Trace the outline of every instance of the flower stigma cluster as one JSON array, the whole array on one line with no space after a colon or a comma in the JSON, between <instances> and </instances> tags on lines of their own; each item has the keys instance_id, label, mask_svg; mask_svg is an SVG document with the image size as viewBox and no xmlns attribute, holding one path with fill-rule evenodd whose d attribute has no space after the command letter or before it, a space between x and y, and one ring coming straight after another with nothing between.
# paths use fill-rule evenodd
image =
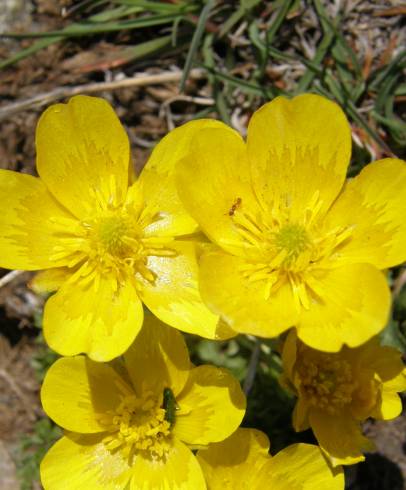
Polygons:
<instances>
[{"instance_id":1,"label":"flower stigma cluster","mask_svg":"<svg viewBox=\"0 0 406 490\"><path fill-rule=\"evenodd\" d=\"M100 416L99 420L110 434L103 439L104 444L111 451L119 450L130 466L132 465L134 456L141 452L145 458L156 460L164 458L170 447L171 428L173 424L167 420L167 413L163 401L158 399L152 391L148 391L140 397L130 393L124 396L120 404L114 411Z\"/></svg>"},{"instance_id":2,"label":"flower stigma cluster","mask_svg":"<svg viewBox=\"0 0 406 490\"><path fill-rule=\"evenodd\" d=\"M301 344L298 348L299 352L305 350L309 353L298 352L297 373L299 378L298 383L301 394L309 404L322 410L326 410L329 414L336 414L345 406L351 403L353 393L357 388L357 384L352 372L351 364L346 360L330 354L315 351L306 347L305 345Z\"/></svg>"}]
</instances>

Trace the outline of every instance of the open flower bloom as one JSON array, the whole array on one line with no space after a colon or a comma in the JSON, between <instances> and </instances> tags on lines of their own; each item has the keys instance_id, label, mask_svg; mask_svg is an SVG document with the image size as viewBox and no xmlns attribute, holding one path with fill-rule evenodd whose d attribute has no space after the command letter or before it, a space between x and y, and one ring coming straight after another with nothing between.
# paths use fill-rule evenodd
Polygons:
<instances>
[{"instance_id":1,"label":"open flower bloom","mask_svg":"<svg viewBox=\"0 0 406 490\"><path fill-rule=\"evenodd\" d=\"M311 428L320 446L330 458L333 464L353 464L364 460L363 451L375 449L372 442L361 433L361 422L370 417L387 420L397 417L401 413L402 405L398 392L406 390L406 373L401 357L401 353L394 348L380 345L378 339L374 338L358 348L349 348L345 346L337 353L328 353L317 351L307 346L298 339L293 331L288 335L283 348L283 361L284 373L282 377L282 383L293 391L298 397L293 414L293 426L297 432Z\"/></svg>"},{"instance_id":2,"label":"open flower bloom","mask_svg":"<svg viewBox=\"0 0 406 490\"><path fill-rule=\"evenodd\" d=\"M200 290L207 305L237 331L267 337L275 336L292 326L296 326L300 338L310 346L327 351L338 351L342 345L357 346L369 339L384 327L390 307L390 294L382 269L401 263L406 259L406 221L404 217L406 194L406 164L400 160L386 159L370 164L355 178L345 182L351 151L351 131L344 114L336 104L321 96L306 94L290 99L279 97L259 109L250 120L246 144L239 134L227 126L204 128L195 135L188 151L178 166L177 177L179 195L186 208L216 246L202 255L200 263Z\"/></svg>"},{"instance_id":3,"label":"open flower bloom","mask_svg":"<svg viewBox=\"0 0 406 490\"><path fill-rule=\"evenodd\" d=\"M190 447L207 445L224 439L237 429L245 413L245 397L237 380L223 369L205 365L197 367L191 366L186 345L179 332L163 324L151 315L147 315L142 330L124 357L124 362L118 361L111 365L94 362L83 356L59 359L48 371L41 390L41 398L44 410L54 421L68 431L48 452L41 464L41 479L45 490L71 489L76 490L118 490L128 488L132 490L166 489L187 490L202 490L206 488L201 469Z\"/></svg>"},{"instance_id":4,"label":"open flower bloom","mask_svg":"<svg viewBox=\"0 0 406 490\"><path fill-rule=\"evenodd\" d=\"M36 136L38 178L6 170L0 170L0 198L3 208L0 218L0 266L11 269L44 270L34 279L33 286L37 291L59 291L46 303L44 315L44 334L49 346L62 355L73 355L83 352L99 362L109 360L123 353L134 339L143 322L142 301L163 321L182 330L210 338L221 336L217 328L218 317L210 312L201 301L197 285L198 270L195 255L195 243L189 236L197 230L197 225L184 209L177 195L173 172L174 164L186 149L191 134L207 126L217 126L216 121L199 121L173 131L157 145L139 179L133 183L129 176L130 151L128 137L109 104L102 99L78 95L65 104L54 105L47 109L39 121Z\"/></svg>"},{"instance_id":5,"label":"open flower bloom","mask_svg":"<svg viewBox=\"0 0 406 490\"><path fill-rule=\"evenodd\" d=\"M262 490L266 489L277 490L344 490L344 478L342 469L338 467L333 470L328 464L321 451L317 446L306 444L294 444L284 449L274 456L269 455L270 442L263 432L253 429L244 429L240 428L224 441L212 444L206 449L198 450L197 458L203 470L206 480L208 490Z\"/></svg>"}]
</instances>

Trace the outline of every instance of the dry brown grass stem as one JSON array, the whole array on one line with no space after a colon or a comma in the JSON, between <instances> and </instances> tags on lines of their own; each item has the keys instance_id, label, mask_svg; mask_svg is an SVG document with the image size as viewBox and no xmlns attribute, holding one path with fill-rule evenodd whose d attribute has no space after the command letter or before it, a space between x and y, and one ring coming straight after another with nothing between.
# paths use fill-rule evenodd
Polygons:
<instances>
[{"instance_id":1,"label":"dry brown grass stem","mask_svg":"<svg viewBox=\"0 0 406 490\"><path fill-rule=\"evenodd\" d=\"M111 81L103 82L97 82L74 86L59 87L49 92L45 92L29 98L6 105L0 109L0 121L7 119L16 113L40 107L54 102L58 100L74 96L74 95L96 93L106 91L110 91L124 88L146 86L174 82L179 82L182 76L182 71L167 71L156 74L148 74L138 75L134 77ZM199 69L192 69L189 74L189 79L201 79L207 76L203 70Z\"/></svg>"}]
</instances>

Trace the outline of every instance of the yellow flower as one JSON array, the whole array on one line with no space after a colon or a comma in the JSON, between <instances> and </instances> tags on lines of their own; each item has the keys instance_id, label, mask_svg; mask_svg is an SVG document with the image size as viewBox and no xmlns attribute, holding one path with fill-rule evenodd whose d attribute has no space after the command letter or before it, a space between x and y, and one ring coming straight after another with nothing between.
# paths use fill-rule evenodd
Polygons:
<instances>
[{"instance_id":1,"label":"yellow flower","mask_svg":"<svg viewBox=\"0 0 406 490\"><path fill-rule=\"evenodd\" d=\"M41 398L45 412L58 424L68 431L48 452L41 464L41 479L45 490L69 489L74 490L124 489L129 483L131 490L167 489L180 490L202 490L206 488L200 467L190 448L204 446L224 439L237 429L245 413L245 397L238 382L226 370L206 365L195 367L191 365L186 345L180 333L160 322L151 315L147 315L142 330L124 357L124 362L116 360L111 364L96 363L83 356L59 359L48 371L41 390Z\"/></svg>"},{"instance_id":2,"label":"yellow flower","mask_svg":"<svg viewBox=\"0 0 406 490\"><path fill-rule=\"evenodd\" d=\"M351 131L344 114L336 104L320 96L307 94L288 100L280 96L254 113L248 127L247 143L230 127L204 128L195 135L188 151L178 166L177 179L179 194L186 208L216 246L202 256L200 264L200 288L203 299L213 312L221 315L235 331L267 337L276 336L293 325L297 327L299 337L310 346L327 351L338 351L344 343L352 347L361 344L381 330L386 323L390 305L389 289L381 270L403 262L406 258L406 221L404 217L406 194L406 165L401 160L387 159L370 164L355 178L344 183L351 152Z\"/></svg>"},{"instance_id":3,"label":"yellow flower","mask_svg":"<svg viewBox=\"0 0 406 490\"><path fill-rule=\"evenodd\" d=\"M344 476L341 468L331 469L317 446L306 444L294 444L284 449L272 458L269 454L270 444L266 434L254 429L239 429L227 439L221 442L210 445L208 449L198 450L197 458L203 470L206 480L208 490L262 490L266 489L279 490L344 490Z\"/></svg>"},{"instance_id":4,"label":"yellow flower","mask_svg":"<svg viewBox=\"0 0 406 490\"><path fill-rule=\"evenodd\" d=\"M190 135L206 126L217 126L216 121L198 121L170 133L157 145L139 179L133 183L129 175L130 154L128 137L109 104L102 99L78 95L65 104L52 105L39 120L36 136L38 178L0 169L0 198L4 208L0 216L0 266L12 269L35 270L46 269L34 278L33 287L38 291L59 291L46 303L44 315L44 335L50 347L63 355L73 355L83 352L99 362L109 360L124 352L135 338L143 322L142 301L163 321L182 330L210 338L223 335L217 328L218 318L203 305L197 287L197 263L195 257L195 242L189 236L198 228L179 202L174 181L174 164L186 150ZM223 329L228 336L231 330Z\"/></svg>"},{"instance_id":5,"label":"yellow flower","mask_svg":"<svg viewBox=\"0 0 406 490\"><path fill-rule=\"evenodd\" d=\"M294 391L298 398L293 415L293 425L296 431L302 431L311 427L320 446L330 458L333 464L352 464L364 460L363 451L372 450L375 446L361 433L361 422L370 417L385 420L395 418L401 413L402 405L398 392L406 390L406 372L401 357L401 353L394 348L380 345L378 339L374 338L363 345L352 349L345 346L337 353L328 353L317 351L305 345L298 339L293 331L288 335L283 348L283 361L284 373L282 379L283 384Z\"/></svg>"}]
</instances>

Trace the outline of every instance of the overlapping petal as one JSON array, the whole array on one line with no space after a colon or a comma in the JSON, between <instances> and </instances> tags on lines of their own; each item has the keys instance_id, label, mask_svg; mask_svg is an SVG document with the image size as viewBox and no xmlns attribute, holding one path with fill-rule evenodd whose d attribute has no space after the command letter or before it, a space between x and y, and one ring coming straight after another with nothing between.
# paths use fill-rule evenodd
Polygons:
<instances>
[{"instance_id":1,"label":"overlapping petal","mask_svg":"<svg viewBox=\"0 0 406 490\"><path fill-rule=\"evenodd\" d=\"M41 481L45 489L60 490L83 490L115 490L125 488L131 476L131 470L119 452L111 453L100 440L100 435L82 436L75 433L67 437L63 437L52 446L42 461L40 468Z\"/></svg>"},{"instance_id":2,"label":"overlapping petal","mask_svg":"<svg viewBox=\"0 0 406 490\"><path fill-rule=\"evenodd\" d=\"M208 128L223 128L223 124L215 120L203 119L189 122L170 132L157 144L140 175L139 182L142 186L148 212L154 213L159 212L161 219L153 224L147 231L162 236L177 236L189 234L195 231L198 225L186 211L178 196L175 179L176 164L183 159L188 152L192 140L201 131Z\"/></svg>"},{"instance_id":3,"label":"overlapping petal","mask_svg":"<svg viewBox=\"0 0 406 490\"><path fill-rule=\"evenodd\" d=\"M239 428L230 437L218 443L214 443L209 445L208 449L202 449L198 451L197 458L203 470L209 490L231 490L237 489L257 490L255 483L262 468L269 459L269 450L270 444L268 438L264 433L254 429L245 429Z\"/></svg>"},{"instance_id":4,"label":"overlapping petal","mask_svg":"<svg viewBox=\"0 0 406 490\"><path fill-rule=\"evenodd\" d=\"M268 300L267 296L267 282L253 282L242 274L246 265L245 259L219 251L211 251L203 255L200 261L200 288L203 299L213 312L222 316L232 329L239 332L248 333L260 336L269 337L276 336L296 323L298 316L298 312L294 300L293 294L289 284L282 285Z\"/></svg>"},{"instance_id":5,"label":"overlapping petal","mask_svg":"<svg viewBox=\"0 0 406 490\"><path fill-rule=\"evenodd\" d=\"M70 229L76 229L76 219L54 199L41 180L32 176L6 170L0 170L0 200L4 208L0 216L0 267L12 269L35 270L46 268L51 268L67 264L69 259L56 259L54 249L59 245L61 237L69 236Z\"/></svg>"},{"instance_id":6,"label":"overlapping petal","mask_svg":"<svg viewBox=\"0 0 406 490\"><path fill-rule=\"evenodd\" d=\"M120 402L118 386L124 383L113 369L106 364L93 362L82 355L75 357L58 359L52 366L45 377L41 391L41 400L44 410L57 424L70 431L85 433L96 433L106 430L99 420L99 415L115 408Z\"/></svg>"},{"instance_id":7,"label":"overlapping petal","mask_svg":"<svg viewBox=\"0 0 406 490\"><path fill-rule=\"evenodd\" d=\"M175 438L171 448L164 461L156 461L152 459L146 459L141 455L137 457L133 468L134 474L130 486L130 490L154 490L158 489L173 490L206 490L206 486L203 474L195 456L184 444Z\"/></svg>"},{"instance_id":8,"label":"overlapping petal","mask_svg":"<svg viewBox=\"0 0 406 490\"><path fill-rule=\"evenodd\" d=\"M344 490L344 475L341 468L336 468L332 470L320 451L319 447L307 444L294 444L282 450L270 459L263 468L257 481L256 489L271 488L277 490L313 490L317 489L340 490Z\"/></svg>"},{"instance_id":9,"label":"overlapping petal","mask_svg":"<svg viewBox=\"0 0 406 490\"><path fill-rule=\"evenodd\" d=\"M390 305L390 295L388 286L384 275L373 266L366 264L346 264L341 267L324 271L308 279L308 283L314 296L308 309L303 308L297 326L298 337L306 344L316 349L331 352L338 352L344 343L351 347L356 347L380 332L388 320Z\"/></svg>"},{"instance_id":10,"label":"overlapping petal","mask_svg":"<svg viewBox=\"0 0 406 490\"><path fill-rule=\"evenodd\" d=\"M227 370L207 365L191 369L187 383L177 399L178 408L174 430L175 436L186 443L194 445L204 445L223 440L236 430L240 424L245 413L246 400L238 382Z\"/></svg>"},{"instance_id":11,"label":"overlapping petal","mask_svg":"<svg viewBox=\"0 0 406 490\"><path fill-rule=\"evenodd\" d=\"M44 335L49 346L60 354L67 356L85 353L92 359L96 361L107 361L122 354L130 345L141 328L143 317L142 305L132 282L127 281L119 285L112 278L100 275L88 282L80 281L72 281L65 283L63 287L47 301L44 311Z\"/></svg>"},{"instance_id":12,"label":"overlapping petal","mask_svg":"<svg viewBox=\"0 0 406 490\"><path fill-rule=\"evenodd\" d=\"M69 278L72 273L71 269L67 267L57 267L59 268L48 269L38 272L30 282L29 284L30 288L34 290L38 294L52 293L60 288Z\"/></svg>"},{"instance_id":13,"label":"overlapping petal","mask_svg":"<svg viewBox=\"0 0 406 490\"><path fill-rule=\"evenodd\" d=\"M344 113L338 105L321 96L309 94L304 94L290 100L280 96L261 107L251 118L248 128L247 144L255 191L259 199L272 207L276 204L288 207L292 222L301 217L308 207L311 213L316 204L320 213L326 212L343 185L351 152L351 134L350 127Z\"/></svg>"},{"instance_id":14,"label":"overlapping petal","mask_svg":"<svg viewBox=\"0 0 406 490\"><path fill-rule=\"evenodd\" d=\"M238 211L256 214L260 212L259 207L252 189L249 167L246 151L246 145L239 134L227 126L219 123L217 127L202 130L193 138L190 150L178 164L177 181L179 194L186 209L209 237L223 248L236 253L241 253L240 244L242 240L233 220L233 214Z\"/></svg>"},{"instance_id":15,"label":"overlapping petal","mask_svg":"<svg viewBox=\"0 0 406 490\"><path fill-rule=\"evenodd\" d=\"M362 435L360 424L352 418L351 414L343 412L339 414L329 414L321 410L316 409L312 409L309 414L310 423L315 436L320 446L326 453L334 466L342 464L353 464L364 460L363 452L375 450L372 442Z\"/></svg>"},{"instance_id":16,"label":"overlapping petal","mask_svg":"<svg viewBox=\"0 0 406 490\"><path fill-rule=\"evenodd\" d=\"M342 193L332 207L327 216L326 223L326 228L345 227L351 230L351 237L344 242L337 252L336 259L341 262L347 262L370 263L381 269L399 264L406 260L406 222L404 218L405 212L406 188L406 163L400 160L392 159L385 159L371 163L364 168L359 175L347 183Z\"/></svg>"},{"instance_id":17,"label":"overlapping petal","mask_svg":"<svg viewBox=\"0 0 406 490\"><path fill-rule=\"evenodd\" d=\"M210 311L204 303L200 295L198 283L198 267L196 255L196 244L191 241L173 241L168 246L176 255L171 257L164 257L152 256L148 257L147 266L155 276L155 282L143 281L140 285L140 296L149 309L161 320L183 331L213 339L232 337L235 333L230 330L219 327L219 317Z\"/></svg>"},{"instance_id":18,"label":"overlapping petal","mask_svg":"<svg viewBox=\"0 0 406 490\"><path fill-rule=\"evenodd\" d=\"M133 383L135 391L140 394L145 390L150 390L161 393L164 388L170 388L176 397L183 388L189 375L190 367L189 355L186 344L180 332L162 323L150 313L146 313L143 326L135 341L124 355L126 367Z\"/></svg>"},{"instance_id":19,"label":"overlapping petal","mask_svg":"<svg viewBox=\"0 0 406 490\"><path fill-rule=\"evenodd\" d=\"M128 169L130 158L128 138L125 131L111 106L104 99L80 95L72 98L67 104L57 104L50 107L43 113L39 121L36 134L37 166L38 173L56 199L79 218L85 218L95 207L96 203L123 202L128 186Z\"/></svg>"}]
</instances>

